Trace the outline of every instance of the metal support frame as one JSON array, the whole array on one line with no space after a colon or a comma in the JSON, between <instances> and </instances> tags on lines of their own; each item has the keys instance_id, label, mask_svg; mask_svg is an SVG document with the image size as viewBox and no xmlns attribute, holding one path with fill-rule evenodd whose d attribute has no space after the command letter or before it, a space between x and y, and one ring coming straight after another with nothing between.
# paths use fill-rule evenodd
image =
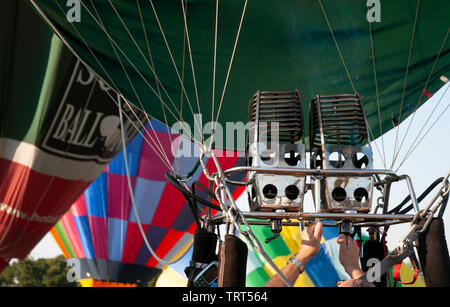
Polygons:
<instances>
[{"instance_id":1,"label":"metal support frame","mask_svg":"<svg viewBox=\"0 0 450 307\"><path fill-rule=\"evenodd\" d=\"M380 170L358 170L310 169L273 168L245 166L231 168L223 172L224 180L227 184L243 185L247 185L253 181L252 177L245 181L237 182L226 179L233 174L239 172L251 172L255 174L261 173L266 174L300 176L308 176L312 178L319 178L338 174L341 176L350 176L371 177L375 175L385 175L386 177L381 183L391 183L401 181L406 181L409 192L415 213L419 212L419 207L418 203L411 179L408 175L396 175L393 171L380 169ZM287 219L306 220L323 219L341 221L351 221L359 226L375 226L390 225L400 223L411 222L415 215L356 213L326 213L317 212L313 213L307 212L242 212L246 218L267 219ZM210 220L216 223L221 217L218 215ZM316 187L315 194L318 194L320 189Z\"/></svg>"},{"instance_id":2,"label":"metal support frame","mask_svg":"<svg viewBox=\"0 0 450 307\"><path fill-rule=\"evenodd\" d=\"M273 220L279 220L281 225L298 226L303 224L304 220L312 224L318 219L331 220L331 222L324 222L324 226L331 227L339 226L342 231L350 232L349 226L369 227L374 226L386 226L410 222L412 226L404 238L400 240L394 252L363 275L362 279L366 279L375 272L387 270L393 264L409 256L414 258L413 247L415 238L422 232L426 230L435 212L449 196L450 190L449 180L450 176L450 171L442 182L442 187L425 208L420 210L411 179L406 175L398 175L389 170L340 170L306 169L265 168L248 166L236 167L223 171L213 151L203 148L200 159L205 176L216 184L215 193L219 200L222 212L213 217L205 215L206 223L213 224L233 223L233 231L242 234L253 248L265 258L288 286L292 286L264 250L263 246L251 230L249 225L271 225ZM415 214L386 214L388 208L383 208L383 214L358 213L282 212L242 212L237 206L227 185L231 184L246 185L253 181L251 177L247 182L233 182L226 179L235 172L250 172L248 171L273 174L310 176L319 180L322 176L333 175L337 172L342 176L374 176L385 175L384 179L375 181L375 185L385 185L389 187L393 182L406 181ZM210 153L218 171L213 174L209 174L203 162L203 158L206 153ZM420 220L425 220L424 226L418 227ZM240 229L242 223L247 230ZM388 193L383 196L388 197ZM299 222L292 221L297 219Z\"/></svg>"},{"instance_id":3,"label":"metal support frame","mask_svg":"<svg viewBox=\"0 0 450 307\"><path fill-rule=\"evenodd\" d=\"M450 172L446 175L441 189L424 209L420 210L415 191L411 179L408 175L398 175L391 170L379 169L372 169L371 149L365 150L362 146L358 149L350 146L346 150L352 154L359 151L369 155L367 163L369 169L361 169L357 167L332 168L327 166L326 155L330 149L326 144L326 140L332 140L331 146L344 146L339 138L355 134L347 127L342 128L347 131L342 134L336 133L324 134L324 127L320 126L320 136L321 148L314 153L320 156L322 167L308 169L303 165L297 168L282 164L268 165L262 161L251 163L247 166L234 167L224 171L221 168L214 151L205 147L201 148L200 162L206 177L216 185L215 194L223 211L214 216L208 215L203 217L205 223L210 225L227 224L227 231L231 229L232 234L241 234L257 252L263 256L286 283L290 284L268 256L259 240L251 230L250 225L269 225L274 233L274 237L266 239L266 243L277 237L283 226L302 226L322 220L325 227L338 227L342 233L350 233L353 227L377 227L388 226L401 223L411 223L410 229L392 254L396 260L412 255L412 248L414 239L427 228L435 212L448 197L450 190L449 180ZM266 211L253 207L251 212L242 211L236 205L228 185L237 185L251 187L263 178L276 178L276 176L288 178L304 178L302 185L304 189L302 197L311 189L316 206L316 212L304 212L302 206L297 206L298 210L286 210L268 206ZM353 206L343 207L344 212L333 212L333 206L322 207L321 203L324 197L322 185L330 184L327 179L338 177L346 180L360 178L370 183L371 189L384 187L381 201L371 214L369 205L362 210L352 210ZM389 197L392 182L406 181L414 214L388 214ZM347 107L346 103L355 104L361 109L362 118L358 117L352 124L357 126L356 134L360 135L360 145L368 138L362 106L357 95L333 95ZM250 113L258 120L260 103L256 103L261 97L261 92L257 92L250 105ZM218 171L210 175L202 159L206 154L210 154ZM233 173L243 172L247 173L247 181L235 181L228 179ZM249 136L258 144L259 125ZM251 158L260 156L261 152L257 147ZM387 257L384 261L386 267L393 261ZM305 184L308 176L313 184ZM383 211L380 215L376 212L381 206ZM424 226L419 226L419 222L425 220ZM316 138L311 138L313 145ZM372 196L367 201L372 203Z\"/></svg>"}]
</instances>

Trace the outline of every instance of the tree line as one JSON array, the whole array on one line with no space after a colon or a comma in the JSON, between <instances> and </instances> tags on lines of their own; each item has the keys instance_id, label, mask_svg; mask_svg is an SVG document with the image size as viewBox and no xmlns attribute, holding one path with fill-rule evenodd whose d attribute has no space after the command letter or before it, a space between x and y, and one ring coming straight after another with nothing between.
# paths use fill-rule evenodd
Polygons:
<instances>
[{"instance_id":1,"label":"tree line","mask_svg":"<svg viewBox=\"0 0 450 307\"><path fill-rule=\"evenodd\" d=\"M8 265L8 266L0 275L0 286L5 287L76 287L81 286L76 282L69 282L67 279L67 271L71 268L66 265L66 259L62 254L54 258L48 258L34 259L29 257L22 261L14 261Z\"/></svg>"}]
</instances>

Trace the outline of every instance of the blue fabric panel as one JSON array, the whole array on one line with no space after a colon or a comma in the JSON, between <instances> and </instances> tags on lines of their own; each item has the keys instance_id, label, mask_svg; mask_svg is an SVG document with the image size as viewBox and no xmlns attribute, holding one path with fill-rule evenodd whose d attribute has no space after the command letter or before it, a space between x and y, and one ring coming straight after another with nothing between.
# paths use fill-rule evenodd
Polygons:
<instances>
[{"instance_id":1,"label":"blue fabric panel","mask_svg":"<svg viewBox=\"0 0 450 307\"><path fill-rule=\"evenodd\" d=\"M154 226L151 225L147 232L146 236L149 243L153 250L156 251L160 243L163 239L164 237L167 233L169 229L160 227ZM152 256L146 245L144 241L143 242L137 257L136 258L135 263L138 264L144 265L149 261ZM158 257L163 258L165 258L159 255L157 255Z\"/></svg>"},{"instance_id":2,"label":"blue fabric panel","mask_svg":"<svg viewBox=\"0 0 450 307\"><path fill-rule=\"evenodd\" d=\"M86 202L86 206L88 214L93 216L100 217L107 217L107 173L104 172L94 181L84 193Z\"/></svg>"},{"instance_id":3,"label":"blue fabric panel","mask_svg":"<svg viewBox=\"0 0 450 307\"><path fill-rule=\"evenodd\" d=\"M137 177L136 180L134 192L134 196L138 214L142 224L150 224L152 220L154 214L159 205L159 202L165 186L166 182L148 180L143 178ZM137 223L136 216L133 208L130 208L130 221Z\"/></svg>"},{"instance_id":4,"label":"blue fabric panel","mask_svg":"<svg viewBox=\"0 0 450 307\"><path fill-rule=\"evenodd\" d=\"M89 224L88 216L74 216L75 223L77 228L80 239L86 258L93 259L95 258L95 254L91 237L91 234Z\"/></svg>"},{"instance_id":5,"label":"blue fabric panel","mask_svg":"<svg viewBox=\"0 0 450 307\"><path fill-rule=\"evenodd\" d=\"M340 280L339 276L336 270L332 264L330 257L328 253L324 244L322 244L321 248L318 254L311 259L309 263L305 266L305 270L309 277L316 287L333 287L336 285L336 281Z\"/></svg>"},{"instance_id":6,"label":"blue fabric panel","mask_svg":"<svg viewBox=\"0 0 450 307\"><path fill-rule=\"evenodd\" d=\"M115 218L109 218L108 221L108 259L117 261L121 262L123 252L124 244L126 236L128 224L128 221Z\"/></svg>"},{"instance_id":7,"label":"blue fabric panel","mask_svg":"<svg viewBox=\"0 0 450 307\"><path fill-rule=\"evenodd\" d=\"M126 147L127 151L128 164L130 176L136 176L137 174L140 158L143 139L141 134L142 132L145 136L143 128L140 132L130 141ZM126 175L126 170L124 160L124 153L122 149L117 155L110 163L108 167L108 171L117 174Z\"/></svg>"},{"instance_id":8,"label":"blue fabric panel","mask_svg":"<svg viewBox=\"0 0 450 307\"><path fill-rule=\"evenodd\" d=\"M194 218L191 210L187 203L186 202L171 227L172 229L183 232L187 231L190 226L194 223Z\"/></svg>"}]
</instances>

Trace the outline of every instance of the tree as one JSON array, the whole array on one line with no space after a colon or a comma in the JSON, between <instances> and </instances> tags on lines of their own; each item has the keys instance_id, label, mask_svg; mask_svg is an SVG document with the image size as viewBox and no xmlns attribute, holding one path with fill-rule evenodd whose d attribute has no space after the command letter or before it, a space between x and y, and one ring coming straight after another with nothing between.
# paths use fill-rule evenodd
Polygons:
<instances>
[{"instance_id":1,"label":"tree","mask_svg":"<svg viewBox=\"0 0 450 307\"><path fill-rule=\"evenodd\" d=\"M28 258L22 261L18 261L11 264L0 274L0 286L36 287L76 287L80 285L75 282L69 282L67 279L67 272L70 268L66 264L66 259L61 255L54 258L44 259L36 259Z\"/></svg>"}]
</instances>

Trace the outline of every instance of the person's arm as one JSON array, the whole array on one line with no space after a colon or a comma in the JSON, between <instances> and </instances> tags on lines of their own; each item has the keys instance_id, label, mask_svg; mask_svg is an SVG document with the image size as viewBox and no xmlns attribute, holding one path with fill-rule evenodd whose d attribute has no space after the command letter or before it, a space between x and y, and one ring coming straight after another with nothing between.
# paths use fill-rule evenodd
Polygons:
<instances>
[{"instance_id":1,"label":"person's arm","mask_svg":"<svg viewBox=\"0 0 450 307\"><path fill-rule=\"evenodd\" d=\"M319 252L320 248L323 229L323 224L319 222L305 229L302 233L301 244L300 249L295 258L299 261L305 266L310 260L312 258ZM281 271L288 281L293 285L297 279L300 273L297 267L293 262L289 262ZM265 287L286 287L287 285L280 276L276 274L266 283Z\"/></svg>"}]
</instances>

